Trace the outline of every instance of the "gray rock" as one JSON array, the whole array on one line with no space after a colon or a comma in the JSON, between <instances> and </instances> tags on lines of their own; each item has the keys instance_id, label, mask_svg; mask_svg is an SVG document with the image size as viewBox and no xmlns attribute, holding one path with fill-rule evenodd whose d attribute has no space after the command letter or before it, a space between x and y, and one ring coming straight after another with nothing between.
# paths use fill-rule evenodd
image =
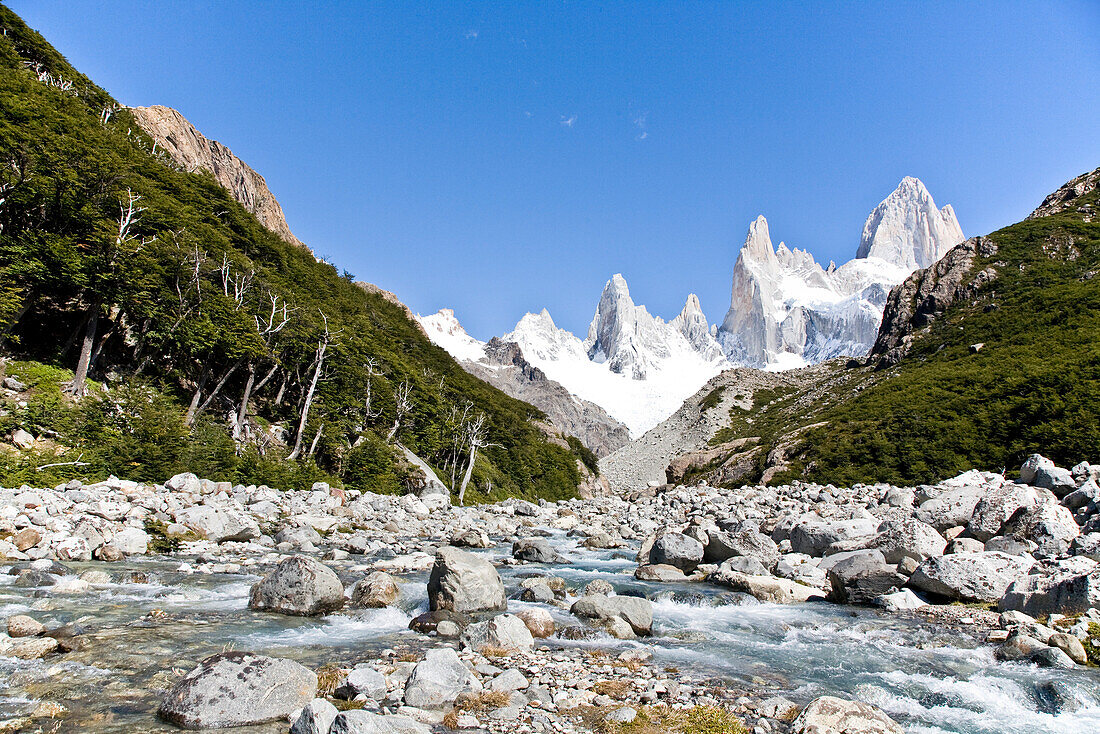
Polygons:
<instances>
[{"instance_id":1,"label":"gray rock","mask_svg":"<svg viewBox=\"0 0 1100 734\"><path fill-rule=\"evenodd\" d=\"M793 551L816 557L821 556L829 546L840 541L853 540L859 538L869 538L875 534L877 522L866 519L835 521L811 520L800 522L791 529L790 540Z\"/></svg>"},{"instance_id":2,"label":"gray rock","mask_svg":"<svg viewBox=\"0 0 1100 734\"><path fill-rule=\"evenodd\" d=\"M397 599L399 595L399 588L395 578L382 571L376 571L371 573L365 578L356 583L351 595L352 605L361 608L382 608L392 605Z\"/></svg>"},{"instance_id":3,"label":"gray rock","mask_svg":"<svg viewBox=\"0 0 1100 734\"><path fill-rule=\"evenodd\" d=\"M553 564L569 563L569 561L556 551L547 540L540 538L524 538L513 542L512 554L515 559L531 562Z\"/></svg>"},{"instance_id":4,"label":"gray rock","mask_svg":"<svg viewBox=\"0 0 1100 734\"><path fill-rule=\"evenodd\" d=\"M293 661L237 651L216 654L204 660L173 687L162 701L157 714L165 720L186 729L221 728L251 725L286 719L294 712L304 707L314 699L317 689L317 677L313 672Z\"/></svg>"},{"instance_id":5,"label":"gray rock","mask_svg":"<svg viewBox=\"0 0 1100 734\"><path fill-rule=\"evenodd\" d=\"M666 564L648 564L637 567L634 575L636 579L645 581L666 582L684 582L687 578L683 571L677 567ZM753 560L745 558L741 560L751 561ZM752 561L758 566L758 562Z\"/></svg>"},{"instance_id":6,"label":"gray rock","mask_svg":"<svg viewBox=\"0 0 1100 734\"><path fill-rule=\"evenodd\" d=\"M972 537L984 542L999 534L1009 519L1021 509L1031 507L1037 502L1036 492L1028 487L1013 483L1006 483L999 487L990 489L980 500L975 507L972 515L967 524L967 530Z\"/></svg>"},{"instance_id":7,"label":"gray rock","mask_svg":"<svg viewBox=\"0 0 1100 734\"><path fill-rule=\"evenodd\" d=\"M431 727L406 716L398 715L382 715L360 710L349 710L336 715L328 734L431 734Z\"/></svg>"},{"instance_id":8,"label":"gray rock","mask_svg":"<svg viewBox=\"0 0 1100 734\"><path fill-rule=\"evenodd\" d=\"M1000 660L1011 661L1026 659L1032 655L1047 648L1046 644L1032 637L1025 635L1013 635L995 651L995 657Z\"/></svg>"},{"instance_id":9,"label":"gray rock","mask_svg":"<svg viewBox=\"0 0 1100 734\"><path fill-rule=\"evenodd\" d=\"M1063 504L1072 511L1076 511L1083 508L1100 504L1100 487L1095 480L1089 477L1075 490L1066 495L1063 499Z\"/></svg>"},{"instance_id":10,"label":"gray rock","mask_svg":"<svg viewBox=\"0 0 1100 734\"><path fill-rule=\"evenodd\" d=\"M996 536L985 542L984 547L985 551L996 551L1016 556L1029 556L1036 548L1036 544L1030 541L1002 536Z\"/></svg>"},{"instance_id":11,"label":"gray rock","mask_svg":"<svg viewBox=\"0 0 1100 734\"><path fill-rule=\"evenodd\" d=\"M949 555L929 559L920 564L909 580L909 585L927 592L952 599L968 601L997 602L1013 582L1026 574L1033 562L1027 558L986 551L979 553Z\"/></svg>"},{"instance_id":12,"label":"gray rock","mask_svg":"<svg viewBox=\"0 0 1100 734\"><path fill-rule=\"evenodd\" d=\"M1041 667L1072 669L1076 667L1072 659L1061 649L1054 647L1045 647L1044 649L1034 652L1028 659Z\"/></svg>"},{"instance_id":13,"label":"gray rock","mask_svg":"<svg viewBox=\"0 0 1100 734\"><path fill-rule=\"evenodd\" d=\"M897 564L903 558L908 556L919 562L931 557L943 555L947 542L932 526L913 518L885 520L878 528L878 533L868 547L881 551L886 563Z\"/></svg>"},{"instance_id":14,"label":"gray rock","mask_svg":"<svg viewBox=\"0 0 1100 734\"><path fill-rule=\"evenodd\" d=\"M1006 525L1004 534L1019 540L1027 540L1036 544L1036 555L1055 556L1066 554L1073 540L1080 534L1080 529L1070 511L1060 504L1044 503L1025 509L1015 516Z\"/></svg>"},{"instance_id":15,"label":"gray rock","mask_svg":"<svg viewBox=\"0 0 1100 734\"><path fill-rule=\"evenodd\" d=\"M743 525L735 530L729 531L717 530L708 533L708 541L704 550L704 560L709 563L721 563L732 557L745 557L754 559L768 571L773 571L779 559L779 552L776 544L769 536L763 535L752 525Z\"/></svg>"},{"instance_id":16,"label":"gray rock","mask_svg":"<svg viewBox=\"0 0 1100 734\"><path fill-rule=\"evenodd\" d=\"M333 721L339 712L334 705L322 698L317 698L306 705L292 726L289 734L328 734Z\"/></svg>"},{"instance_id":17,"label":"gray rock","mask_svg":"<svg viewBox=\"0 0 1100 734\"><path fill-rule=\"evenodd\" d=\"M267 611L296 616L314 616L328 613L342 608L345 602L343 586L336 573L315 559L301 556L294 556L284 560L250 589L249 608L255 611Z\"/></svg>"},{"instance_id":18,"label":"gray rock","mask_svg":"<svg viewBox=\"0 0 1100 734\"><path fill-rule=\"evenodd\" d=\"M793 734L903 734L903 729L878 708L861 702L849 701L830 696L822 696L811 702L796 718L790 727Z\"/></svg>"},{"instance_id":19,"label":"gray rock","mask_svg":"<svg viewBox=\"0 0 1100 734\"><path fill-rule=\"evenodd\" d=\"M321 543L322 539L319 533L312 527L307 525L292 527L286 527L280 530L274 537L276 544L288 543L297 548L303 548L315 546Z\"/></svg>"},{"instance_id":20,"label":"gray rock","mask_svg":"<svg viewBox=\"0 0 1100 734\"><path fill-rule=\"evenodd\" d=\"M570 609L571 613L578 617L604 623L614 623L614 620L621 620L626 622L635 635L643 636L652 634L652 604L646 599L627 596L606 596L597 594L583 597L575 602Z\"/></svg>"},{"instance_id":21,"label":"gray rock","mask_svg":"<svg viewBox=\"0 0 1100 734\"><path fill-rule=\"evenodd\" d=\"M188 527L202 537L217 543L228 541L245 541L261 537L261 533L256 521L244 512L232 509L219 509L205 505L194 505L178 511L175 515L175 521Z\"/></svg>"},{"instance_id":22,"label":"gray rock","mask_svg":"<svg viewBox=\"0 0 1100 734\"><path fill-rule=\"evenodd\" d=\"M431 610L447 610L462 613L503 610L507 608L504 585L497 571L489 561L481 557L446 545L438 550L427 586Z\"/></svg>"},{"instance_id":23,"label":"gray rock","mask_svg":"<svg viewBox=\"0 0 1100 734\"><path fill-rule=\"evenodd\" d=\"M1086 651L1083 645L1079 639L1072 635L1064 633L1055 633L1047 640L1047 644L1051 646L1059 649L1063 652L1075 663L1081 665L1085 665L1088 660Z\"/></svg>"},{"instance_id":24,"label":"gray rock","mask_svg":"<svg viewBox=\"0 0 1100 734\"><path fill-rule=\"evenodd\" d=\"M883 595L903 585L906 581L905 577L897 573L884 561L883 554L877 550L870 550L860 552L835 564L828 572L831 590L828 598L832 601L853 604L870 604Z\"/></svg>"},{"instance_id":25,"label":"gray rock","mask_svg":"<svg viewBox=\"0 0 1100 734\"><path fill-rule=\"evenodd\" d=\"M959 526L967 526L978 504L990 487L986 484L967 484L960 486L953 486L920 504L916 513L917 518L940 532Z\"/></svg>"},{"instance_id":26,"label":"gray rock","mask_svg":"<svg viewBox=\"0 0 1100 734\"><path fill-rule=\"evenodd\" d=\"M479 691L483 688L474 675L466 667L453 649L444 647L429 650L424 659L415 666L405 686L405 701L407 705L425 709L439 709L452 702L462 693Z\"/></svg>"},{"instance_id":27,"label":"gray rock","mask_svg":"<svg viewBox=\"0 0 1100 734\"><path fill-rule=\"evenodd\" d=\"M1082 534L1075 538L1071 544L1070 553L1075 556L1083 556L1095 561L1100 561L1100 532L1092 532L1094 533Z\"/></svg>"},{"instance_id":28,"label":"gray rock","mask_svg":"<svg viewBox=\"0 0 1100 734\"><path fill-rule=\"evenodd\" d=\"M467 646L476 651L486 647L491 647L509 650L522 650L532 648L534 643L533 637L525 622L517 616L512 614L502 614L485 621L469 625L463 634L463 641Z\"/></svg>"},{"instance_id":29,"label":"gray rock","mask_svg":"<svg viewBox=\"0 0 1100 734\"><path fill-rule=\"evenodd\" d=\"M1047 470L1055 468L1055 463L1039 454L1032 454L1025 460L1020 469L1020 473L1019 478L1021 483L1030 485L1034 483L1038 475L1039 470L1043 469Z\"/></svg>"},{"instance_id":30,"label":"gray rock","mask_svg":"<svg viewBox=\"0 0 1100 734\"><path fill-rule=\"evenodd\" d=\"M523 690L529 687L530 683L528 679L518 670L514 669L508 669L496 676L490 683L488 687L490 690L500 692L509 692Z\"/></svg>"},{"instance_id":31,"label":"gray rock","mask_svg":"<svg viewBox=\"0 0 1100 734\"><path fill-rule=\"evenodd\" d=\"M686 572L692 571L703 559L704 546L696 539L681 533L666 531L658 535L649 554L649 563L654 564L665 564L674 566Z\"/></svg>"},{"instance_id":32,"label":"gray rock","mask_svg":"<svg viewBox=\"0 0 1100 734\"><path fill-rule=\"evenodd\" d=\"M371 667L354 668L334 691L335 697L346 700L355 699L358 695L363 695L372 700L381 700L385 698L388 690L385 676Z\"/></svg>"},{"instance_id":33,"label":"gray rock","mask_svg":"<svg viewBox=\"0 0 1100 734\"><path fill-rule=\"evenodd\" d=\"M772 576L755 576L733 571L728 560L706 578L709 582L727 587L735 591L746 593L761 601L782 604L808 601L815 598L822 599L826 595L821 590L783 578L776 578Z\"/></svg>"},{"instance_id":34,"label":"gray rock","mask_svg":"<svg viewBox=\"0 0 1100 734\"><path fill-rule=\"evenodd\" d=\"M1057 562L1046 562L1034 568L1032 572L1017 579L1006 589L998 605L1002 611L1013 610L1021 611L1033 617L1045 616L1052 613L1071 614L1082 614L1095 607L1100 607L1100 572L1096 562L1084 557L1077 557Z\"/></svg>"}]
</instances>

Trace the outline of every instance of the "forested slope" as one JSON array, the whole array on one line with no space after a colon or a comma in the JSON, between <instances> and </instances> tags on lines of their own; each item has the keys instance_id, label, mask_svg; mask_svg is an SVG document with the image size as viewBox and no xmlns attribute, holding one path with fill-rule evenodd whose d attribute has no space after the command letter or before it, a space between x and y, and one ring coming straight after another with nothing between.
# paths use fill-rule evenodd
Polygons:
<instances>
[{"instance_id":1,"label":"forested slope","mask_svg":"<svg viewBox=\"0 0 1100 734\"><path fill-rule=\"evenodd\" d=\"M400 307L355 285L351 275L284 241L264 227L207 174L179 171L105 91L94 85L7 8L0 7L0 256L0 335L6 372L27 387L8 391L0 418L0 437L21 428L38 439L30 449L0 453L0 485L114 475L158 481L177 471L288 488L327 478L365 489L398 490L409 470L393 445L399 441L427 460L443 478L461 480L473 446L478 447L469 496L483 493L554 497L571 495L579 481L575 456L534 426L541 413L470 376L422 334Z\"/></svg>"}]
</instances>

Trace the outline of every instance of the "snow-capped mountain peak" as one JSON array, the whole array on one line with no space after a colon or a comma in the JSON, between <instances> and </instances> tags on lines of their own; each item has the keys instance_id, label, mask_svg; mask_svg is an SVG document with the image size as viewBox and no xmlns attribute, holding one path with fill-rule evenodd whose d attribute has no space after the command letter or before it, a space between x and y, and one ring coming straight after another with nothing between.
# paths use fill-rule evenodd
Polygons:
<instances>
[{"instance_id":1,"label":"snow-capped mountain peak","mask_svg":"<svg viewBox=\"0 0 1100 734\"><path fill-rule=\"evenodd\" d=\"M861 258L876 257L911 271L931 265L953 247L965 239L952 207L947 205L939 209L924 184L918 178L906 176L896 189L871 212L865 223L856 257Z\"/></svg>"},{"instance_id":2,"label":"snow-capped mountain peak","mask_svg":"<svg viewBox=\"0 0 1100 734\"><path fill-rule=\"evenodd\" d=\"M468 334L458 321L453 310L448 308L444 308L436 313L428 316L417 315L416 318L433 343L443 348L456 359L465 360L476 362L484 358L485 343L478 340Z\"/></svg>"}]
</instances>

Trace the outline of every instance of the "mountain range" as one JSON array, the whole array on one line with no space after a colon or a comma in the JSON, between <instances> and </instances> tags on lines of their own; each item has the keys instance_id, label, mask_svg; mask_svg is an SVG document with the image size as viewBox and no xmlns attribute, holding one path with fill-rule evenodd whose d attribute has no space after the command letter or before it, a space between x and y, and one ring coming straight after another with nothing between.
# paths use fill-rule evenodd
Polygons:
<instances>
[{"instance_id":1,"label":"mountain range","mask_svg":"<svg viewBox=\"0 0 1100 734\"><path fill-rule=\"evenodd\" d=\"M636 438L666 418L713 376L733 366L747 366L774 370L801 367L842 356L864 357L874 343L890 289L918 268L928 267L965 238L950 205L939 209L922 181L908 176L868 215L854 259L838 267L833 262L823 268L807 250L772 244L767 221L762 215L752 222L733 268L730 307L720 325L710 325L695 295L690 293L679 315L667 322L634 302L622 274L616 274L605 284L585 339L557 326L547 310L524 315L502 341L516 344L525 359L578 398L600 407L613 419L624 423ZM419 319L431 339L462 363L484 361L486 344L468 335L450 309Z\"/></svg>"}]
</instances>

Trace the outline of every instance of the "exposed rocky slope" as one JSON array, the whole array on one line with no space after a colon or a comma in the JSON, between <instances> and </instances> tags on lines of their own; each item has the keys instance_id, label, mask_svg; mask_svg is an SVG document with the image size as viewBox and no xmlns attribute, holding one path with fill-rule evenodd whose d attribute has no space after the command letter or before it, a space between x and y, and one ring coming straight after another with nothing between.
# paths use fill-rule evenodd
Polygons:
<instances>
[{"instance_id":1,"label":"exposed rocky slope","mask_svg":"<svg viewBox=\"0 0 1100 734\"><path fill-rule=\"evenodd\" d=\"M527 360L519 344L495 337L485 344L467 334L450 309L443 309L439 313L415 319L421 328L433 342L447 350L466 371L511 396L535 406L546 414L551 432L574 436L598 456L605 456L629 441L628 429L609 415L599 406L576 396Z\"/></svg>"},{"instance_id":2,"label":"exposed rocky slope","mask_svg":"<svg viewBox=\"0 0 1100 734\"><path fill-rule=\"evenodd\" d=\"M208 139L174 108L156 105L147 107L134 107L129 110L134 119L171 157L175 163L189 172L204 170L210 172L222 186L266 227L287 242L305 248L304 244L293 235L287 223L281 206L266 184L265 179L220 142Z\"/></svg>"},{"instance_id":3,"label":"exposed rocky slope","mask_svg":"<svg viewBox=\"0 0 1100 734\"><path fill-rule=\"evenodd\" d=\"M1100 183L1100 169L1081 175L1066 183L1056 191L1046 197L1040 206L1029 215L1027 219L1034 219L1067 212L1074 212L1087 222L1092 222L1097 213L1096 199L1085 196L1094 191Z\"/></svg>"}]
</instances>

